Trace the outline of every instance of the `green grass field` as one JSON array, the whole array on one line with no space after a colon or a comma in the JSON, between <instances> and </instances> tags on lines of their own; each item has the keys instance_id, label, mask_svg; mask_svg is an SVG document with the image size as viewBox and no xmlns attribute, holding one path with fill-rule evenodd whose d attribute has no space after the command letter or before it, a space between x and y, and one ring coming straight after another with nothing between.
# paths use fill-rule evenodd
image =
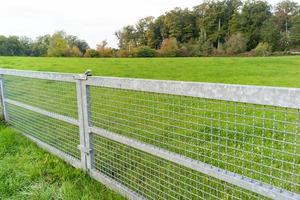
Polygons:
<instances>
[{"instance_id":1,"label":"green grass field","mask_svg":"<svg viewBox=\"0 0 300 200\"><path fill-rule=\"evenodd\" d=\"M294 143L300 143L300 138L295 137L299 128L296 123L299 119L299 110L279 108L196 98L172 96L105 88L91 87L92 109L93 114L91 118L93 125L123 135L143 141L209 164L259 180L294 192L299 193L298 183L300 179L299 175L300 149L294 149ZM187 58L123 59L89 59L67 58L22 58L0 57L0 66L15 69L22 69L80 73L90 68L94 75L159 79L227 83L295 87L300 87L300 57L233 58ZM214 200L213 194L220 199L230 199L230 195L240 195L247 199L254 199L255 197L230 185L208 177L154 157L95 135L95 167L112 178L118 179L129 187L137 188L146 195L153 195L158 199L166 193L170 195L177 195L175 199L190 195L187 191L191 191L191 198L201 196ZM69 96L74 92L68 84L57 85L48 81L35 80L23 78L13 79L7 76L7 87L9 91L9 98L48 110L72 117L76 116L76 101ZM27 128L28 133L57 145L62 151L74 151L75 156L79 155L75 144L70 147L65 147L66 142L62 140L64 135L49 125L58 123L44 117L41 123L42 117L25 110L21 111L15 105L9 108L14 120L14 125L20 129ZM30 133L30 126L40 129L47 127L51 131L52 138L43 138L43 132ZM169 179L168 169L175 169L173 184L164 181ZM161 187L161 182L168 185L167 189L155 191L146 189L151 187L155 189ZM212 188L196 186L203 181ZM222 194L210 189L218 187ZM31 88L26 88L26 93L24 87L31 84ZM45 99L45 95L54 97ZM54 99L59 96L60 100ZM149 172L149 176L144 175Z\"/></svg>"},{"instance_id":2,"label":"green grass field","mask_svg":"<svg viewBox=\"0 0 300 200\"><path fill-rule=\"evenodd\" d=\"M0 200L18 200L22 199L45 200L53 199L76 200L88 200L92 199L96 200L101 199L123 199L121 197L90 178L80 170L76 170L59 159L42 150L21 135L0 124Z\"/></svg>"},{"instance_id":3,"label":"green grass field","mask_svg":"<svg viewBox=\"0 0 300 200\"><path fill-rule=\"evenodd\" d=\"M238 57L234 58L230 57L226 58L155 58L151 59L137 58L122 59L114 58L103 59L75 58L34 58L12 57L0 57L0 67L4 67L8 68L17 69L40 70L45 71L70 72L81 73L87 69L91 69L94 75L123 77L144 78L154 79L175 80L227 83L275 86L300 87L300 56L292 57L259 57L243 58Z\"/></svg>"}]
</instances>

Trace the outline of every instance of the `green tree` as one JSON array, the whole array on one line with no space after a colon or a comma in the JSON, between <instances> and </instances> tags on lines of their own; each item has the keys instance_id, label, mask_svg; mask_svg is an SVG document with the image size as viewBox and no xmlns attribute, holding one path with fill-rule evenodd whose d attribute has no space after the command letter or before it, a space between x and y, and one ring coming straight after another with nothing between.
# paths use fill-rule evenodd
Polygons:
<instances>
[{"instance_id":1,"label":"green tree","mask_svg":"<svg viewBox=\"0 0 300 200\"><path fill-rule=\"evenodd\" d=\"M205 42L208 41L212 43L216 46L217 46L219 36L220 32L219 29L219 25L221 25L221 19L217 18L219 13L218 8L216 2L205 1L205 2L199 5L194 8L194 13L195 13L198 32L200 33L199 36L203 38L201 38L201 42Z\"/></svg>"},{"instance_id":2,"label":"green tree","mask_svg":"<svg viewBox=\"0 0 300 200\"><path fill-rule=\"evenodd\" d=\"M19 42L19 37L15 36L11 36L7 37L3 36L0 36L0 55L7 56L20 56L24 55L23 47L20 41Z\"/></svg>"},{"instance_id":3,"label":"green tree","mask_svg":"<svg viewBox=\"0 0 300 200\"><path fill-rule=\"evenodd\" d=\"M206 1L200 5L194 8L194 12L197 18L197 26L198 32L206 35L206 39L216 47L219 48L220 46L230 34L230 28L235 28L234 32L238 30L237 14L239 9L241 5L241 0L224 0L222 1Z\"/></svg>"},{"instance_id":4,"label":"green tree","mask_svg":"<svg viewBox=\"0 0 300 200\"><path fill-rule=\"evenodd\" d=\"M202 30L201 31L199 35L199 37L197 41L199 53L198 55L205 56L209 55L209 53L210 55L213 49L213 45L207 38L206 32Z\"/></svg>"},{"instance_id":5,"label":"green tree","mask_svg":"<svg viewBox=\"0 0 300 200\"><path fill-rule=\"evenodd\" d=\"M152 16L144 18L140 20L139 20L135 27L136 27L136 36L137 46L143 46L147 45L148 41L147 36L147 34L150 24L152 24L154 20L154 17L150 17Z\"/></svg>"},{"instance_id":6,"label":"green tree","mask_svg":"<svg viewBox=\"0 0 300 200\"><path fill-rule=\"evenodd\" d=\"M66 38L67 42L69 46L69 47L73 47L76 46L80 51L83 56L88 48L89 50L89 46L86 41L80 39L76 36L71 35L67 35Z\"/></svg>"},{"instance_id":7,"label":"green tree","mask_svg":"<svg viewBox=\"0 0 300 200\"><path fill-rule=\"evenodd\" d=\"M228 27L229 25L228 30L228 34L233 34L241 31L240 20L239 22L240 15L241 14L237 12L233 14L229 22Z\"/></svg>"},{"instance_id":8,"label":"green tree","mask_svg":"<svg viewBox=\"0 0 300 200\"><path fill-rule=\"evenodd\" d=\"M60 31L55 33L51 36L50 41L49 47L47 52L49 57L61 57L66 56L68 55L69 45L68 47L68 42L66 38L66 34L64 32Z\"/></svg>"},{"instance_id":9,"label":"green tree","mask_svg":"<svg viewBox=\"0 0 300 200\"><path fill-rule=\"evenodd\" d=\"M164 16L159 16L155 21L150 23L148 27L147 34L146 32L147 38L147 45L151 48L155 49L159 49L161 44L163 40L162 30L163 28L163 22Z\"/></svg>"},{"instance_id":10,"label":"green tree","mask_svg":"<svg viewBox=\"0 0 300 200\"><path fill-rule=\"evenodd\" d=\"M177 41L181 43L187 42L191 39L195 37L197 33L196 28L196 21L194 16L192 12L187 9L183 10L179 8L174 8L176 9L169 11L171 12L167 12L164 18L165 34L164 36L167 37L176 38Z\"/></svg>"},{"instance_id":11,"label":"green tree","mask_svg":"<svg viewBox=\"0 0 300 200\"><path fill-rule=\"evenodd\" d=\"M135 26L125 26L124 28L119 31L118 30L115 34L119 41L119 48L125 50L132 51L133 48L137 47L137 43L136 30L134 27Z\"/></svg>"},{"instance_id":12,"label":"green tree","mask_svg":"<svg viewBox=\"0 0 300 200\"><path fill-rule=\"evenodd\" d=\"M259 42L260 42L262 38L261 35L261 31L262 27L267 20L272 16L271 11L271 7L267 2L258 0L259 1L253 0L248 0L244 5L242 9L241 15L240 17L241 29L246 38L248 42L247 45L247 49L250 50L256 47Z\"/></svg>"},{"instance_id":13,"label":"green tree","mask_svg":"<svg viewBox=\"0 0 300 200\"><path fill-rule=\"evenodd\" d=\"M32 56L33 54L33 40L31 38L27 37L21 37L20 36L19 41L21 45L21 47L22 55L27 56Z\"/></svg>"},{"instance_id":14,"label":"green tree","mask_svg":"<svg viewBox=\"0 0 300 200\"><path fill-rule=\"evenodd\" d=\"M32 55L35 56L47 56L47 52L50 45L50 42L51 36L48 34L49 35L39 36L33 44Z\"/></svg>"},{"instance_id":15,"label":"green tree","mask_svg":"<svg viewBox=\"0 0 300 200\"><path fill-rule=\"evenodd\" d=\"M299 7L298 3L290 0L286 0L279 2L275 7L275 12L276 22L280 30L280 31L288 33L291 27L292 23L291 21L294 16L299 13Z\"/></svg>"},{"instance_id":16,"label":"green tree","mask_svg":"<svg viewBox=\"0 0 300 200\"><path fill-rule=\"evenodd\" d=\"M300 14L296 16L292 19L292 23L293 25L291 29L291 41L292 47L300 48Z\"/></svg>"},{"instance_id":17,"label":"green tree","mask_svg":"<svg viewBox=\"0 0 300 200\"><path fill-rule=\"evenodd\" d=\"M282 34L278 25L276 22L276 19L273 17L264 22L261 32L262 41L267 43L269 44L272 51L281 51L286 49L287 47L287 46L283 41L283 34Z\"/></svg>"}]
</instances>

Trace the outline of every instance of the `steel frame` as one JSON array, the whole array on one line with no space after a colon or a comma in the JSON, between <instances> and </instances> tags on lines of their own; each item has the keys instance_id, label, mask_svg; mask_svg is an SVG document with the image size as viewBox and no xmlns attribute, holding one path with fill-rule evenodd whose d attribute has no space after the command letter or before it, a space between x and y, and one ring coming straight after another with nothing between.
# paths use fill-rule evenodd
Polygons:
<instances>
[{"instance_id":1,"label":"steel frame","mask_svg":"<svg viewBox=\"0 0 300 200\"><path fill-rule=\"evenodd\" d=\"M131 90L155 93L188 96L247 103L300 109L300 89L294 88L265 87L255 86L203 83L149 80L123 78L101 77L88 77L84 74L67 74L4 69L0 69L0 81L2 105L5 120L9 123L9 118L5 104L10 104L24 108L28 110L69 123L79 127L81 157L80 161L57 149L31 136L24 135L43 148L66 161L76 168L81 168L87 171L92 177L126 197L130 199L143 199L143 197L126 187L101 173L92 167L93 157L93 153L92 134L96 134L106 138L145 152L210 176L242 188L273 199L289 199L293 200L300 199L300 195L256 181L228 171L168 151L155 146L144 143L91 125L89 117L90 103L89 86L95 86ZM68 82L74 82L76 86L78 113L78 119L71 118L66 116L51 112L20 102L5 98L4 88L5 86L3 75L19 76L24 77Z\"/></svg>"}]
</instances>

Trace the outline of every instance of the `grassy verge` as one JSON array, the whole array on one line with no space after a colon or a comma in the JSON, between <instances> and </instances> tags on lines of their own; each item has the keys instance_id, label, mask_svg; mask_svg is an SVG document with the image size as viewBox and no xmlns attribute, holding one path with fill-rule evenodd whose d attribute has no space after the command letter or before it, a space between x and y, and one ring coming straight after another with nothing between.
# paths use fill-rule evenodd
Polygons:
<instances>
[{"instance_id":1,"label":"grassy verge","mask_svg":"<svg viewBox=\"0 0 300 200\"><path fill-rule=\"evenodd\" d=\"M15 132L1 124L0 129L0 199L6 200L23 199L34 199L38 200L61 199L67 200L86 199L123 199L121 197L90 178L84 172L75 169L65 163L61 160L40 149L34 144L18 133Z\"/></svg>"}]
</instances>

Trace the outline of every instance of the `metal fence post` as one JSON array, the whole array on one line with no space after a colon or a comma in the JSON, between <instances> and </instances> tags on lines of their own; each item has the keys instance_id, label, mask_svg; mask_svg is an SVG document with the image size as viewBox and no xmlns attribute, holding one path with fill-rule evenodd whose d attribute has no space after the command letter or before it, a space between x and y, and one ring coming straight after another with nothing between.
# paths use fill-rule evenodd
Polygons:
<instances>
[{"instance_id":1,"label":"metal fence post","mask_svg":"<svg viewBox=\"0 0 300 200\"><path fill-rule=\"evenodd\" d=\"M84 170L88 171L91 169L92 155L91 141L89 129L89 112L88 114L89 106L89 89L87 84L86 83L87 78L89 74L85 73L85 74L74 77L77 80L76 85L77 98L78 110L79 132L80 132L80 143L79 148L81 152L81 160L82 166Z\"/></svg>"},{"instance_id":2,"label":"metal fence post","mask_svg":"<svg viewBox=\"0 0 300 200\"><path fill-rule=\"evenodd\" d=\"M2 113L3 116L5 121L8 122L8 115L5 102L5 99L4 86L5 88L4 83L4 79L2 74L0 77L1 96L1 99Z\"/></svg>"},{"instance_id":3,"label":"metal fence post","mask_svg":"<svg viewBox=\"0 0 300 200\"><path fill-rule=\"evenodd\" d=\"M92 169L93 154L92 139L90 129L90 106L90 86L85 83L87 82L81 82L82 90L82 99L83 111L84 123L84 127L85 131L84 132L85 136L86 154L86 163L88 171Z\"/></svg>"}]
</instances>

